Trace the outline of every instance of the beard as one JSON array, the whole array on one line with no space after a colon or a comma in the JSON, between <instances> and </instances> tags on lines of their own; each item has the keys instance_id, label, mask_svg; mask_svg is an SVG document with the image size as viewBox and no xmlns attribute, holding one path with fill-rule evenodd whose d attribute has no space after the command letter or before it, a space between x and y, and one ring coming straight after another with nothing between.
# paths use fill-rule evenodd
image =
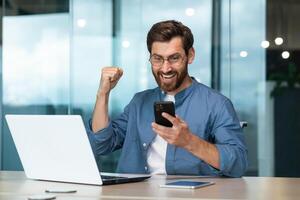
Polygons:
<instances>
[{"instance_id":1,"label":"beard","mask_svg":"<svg viewBox=\"0 0 300 200\"><path fill-rule=\"evenodd\" d=\"M177 71L173 70L167 73L162 73L164 72L159 71L156 73L152 70L153 75L158 85L162 90L166 92L170 92L174 91L180 87L184 81L188 74L187 69L188 64L186 61L184 64L184 67L182 71ZM167 76L169 75L173 77L174 78L171 78L176 80L169 83L164 82L162 76L163 75Z\"/></svg>"}]
</instances>

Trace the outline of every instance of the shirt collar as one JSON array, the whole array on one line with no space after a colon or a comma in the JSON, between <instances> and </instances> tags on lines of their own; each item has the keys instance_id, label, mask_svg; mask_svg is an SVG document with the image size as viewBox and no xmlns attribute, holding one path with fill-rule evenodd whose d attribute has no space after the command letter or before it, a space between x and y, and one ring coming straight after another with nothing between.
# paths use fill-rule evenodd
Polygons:
<instances>
[{"instance_id":1,"label":"shirt collar","mask_svg":"<svg viewBox=\"0 0 300 200\"><path fill-rule=\"evenodd\" d=\"M192 82L190 86L177 93L175 96L175 104L178 105L182 104L182 103L187 96L189 96L193 90L194 86L195 88L196 83L199 83L193 78L195 77L190 77L192 78ZM165 92L159 88L160 94L160 100L163 101L166 95L166 92Z\"/></svg>"}]
</instances>

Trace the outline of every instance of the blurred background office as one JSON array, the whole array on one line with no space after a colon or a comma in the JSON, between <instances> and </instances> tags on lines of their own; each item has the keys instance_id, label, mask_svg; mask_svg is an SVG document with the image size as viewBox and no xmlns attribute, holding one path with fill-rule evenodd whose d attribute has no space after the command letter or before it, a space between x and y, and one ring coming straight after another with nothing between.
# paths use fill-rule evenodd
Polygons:
<instances>
[{"instance_id":1,"label":"blurred background office","mask_svg":"<svg viewBox=\"0 0 300 200\"><path fill-rule=\"evenodd\" d=\"M146 44L146 34L152 24L162 20L173 19L181 21L192 29L195 38L196 60L189 68L190 74L203 83L219 91L231 99L241 121L247 121L249 126L244 129L245 136L249 151L249 159L250 165L246 175L252 176L289 176L300 177L300 160L297 154L300 150L300 23L300 0L256 0L250 1L228 0L74 0L2 0L1 15L0 78L1 82L0 93L1 128L0 133L0 170L22 170L22 166L5 120L4 114L80 114L86 123L91 115L99 82L101 67L113 65L120 66L124 69L124 76L111 94L110 105L110 113L112 117L118 115L136 92L157 86L152 76ZM120 151L101 158L104 171L114 171Z\"/></svg>"}]
</instances>

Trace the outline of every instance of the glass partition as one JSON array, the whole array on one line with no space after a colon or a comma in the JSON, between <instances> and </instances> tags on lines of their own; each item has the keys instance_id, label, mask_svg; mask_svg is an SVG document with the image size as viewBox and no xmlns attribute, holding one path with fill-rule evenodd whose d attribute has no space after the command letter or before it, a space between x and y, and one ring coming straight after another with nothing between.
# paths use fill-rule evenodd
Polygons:
<instances>
[{"instance_id":1,"label":"glass partition","mask_svg":"<svg viewBox=\"0 0 300 200\"><path fill-rule=\"evenodd\" d=\"M224 1L222 7L222 41L221 72L221 91L231 99L241 121L247 121L248 125L244 130L248 149L249 166L248 171L249 175L258 175L258 159L263 162L265 167L269 167L272 163L273 158L269 154L273 147L264 138L266 124L264 123L266 119L265 112L265 101L266 97L265 86L265 67L266 63L265 58L265 49L261 47L261 43L265 38L266 32L265 28L266 24L265 14L265 2L262 0L257 0L249 2L244 2L232 0L230 1ZM263 175L269 175L273 173L264 171ZM264 148L263 150L259 148Z\"/></svg>"},{"instance_id":2,"label":"glass partition","mask_svg":"<svg viewBox=\"0 0 300 200\"><path fill-rule=\"evenodd\" d=\"M69 83L70 79L69 74L70 69L69 58L70 43L69 38L69 20L68 5L63 1L59 4L52 5L38 4L34 4L20 1L18 5L11 7L11 1L7 1L3 9L4 15L2 19L3 24L2 39L3 42L2 51L3 58L2 63L2 105L2 122L1 129L2 163L1 168L4 170L21 170L22 167L12 139L4 119L4 114L67 114L69 107Z\"/></svg>"}]
</instances>

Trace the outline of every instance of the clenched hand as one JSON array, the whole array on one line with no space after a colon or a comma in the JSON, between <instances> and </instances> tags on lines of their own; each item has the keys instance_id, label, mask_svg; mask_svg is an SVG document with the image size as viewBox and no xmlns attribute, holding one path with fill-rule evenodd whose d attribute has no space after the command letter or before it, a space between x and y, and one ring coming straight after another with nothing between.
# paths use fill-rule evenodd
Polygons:
<instances>
[{"instance_id":1,"label":"clenched hand","mask_svg":"<svg viewBox=\"0 0 300 200\"><path fill-rule=\"evenodd\" d=\"M98 94L108 94L116 85L120 79L123 74L123 70L121 68L117 67L103 67L102 70L100 84L98 91Z\"/></svg>"}]
</instances>

